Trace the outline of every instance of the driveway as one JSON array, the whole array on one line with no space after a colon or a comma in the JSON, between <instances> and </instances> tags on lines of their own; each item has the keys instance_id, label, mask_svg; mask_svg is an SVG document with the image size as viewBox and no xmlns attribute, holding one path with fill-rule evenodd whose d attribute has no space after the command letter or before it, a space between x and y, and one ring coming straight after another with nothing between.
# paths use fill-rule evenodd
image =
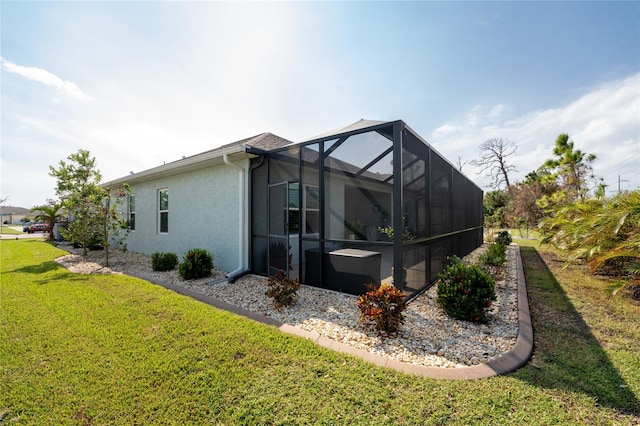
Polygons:
<instances>
[{"instance_id":1,"label":"driveway","mask_svg":"<svg viewBox=\"0 0 640 426\"><path fill-rule=\"evenodd\" d=\"M10 228L15 230L19 232L19 234L3 234L5 233L0 234L0 239L5 240L26 239L24 238L38 239L42 239L48 237L48 232L40 232L31 234L22 232L22 225L16 226L8 225L2 225L3 232L5 228Z\"/></svg>"}]
</instances>

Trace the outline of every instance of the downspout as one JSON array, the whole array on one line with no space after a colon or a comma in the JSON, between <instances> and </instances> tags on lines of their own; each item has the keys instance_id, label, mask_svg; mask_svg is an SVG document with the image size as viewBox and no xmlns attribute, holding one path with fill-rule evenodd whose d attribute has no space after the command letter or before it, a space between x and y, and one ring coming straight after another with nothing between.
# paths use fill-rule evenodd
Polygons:
<instances>
[{"instance_id":1,"label":"downspout","mask_svg":"<svg viewBox=\"0 0 640 426\"><path fill-rule=\"evenodd\" d=\"M233 282L237 278L247 273L250 270L245 266L246 262L246 225L246 201L245 180L246 173L244 167L238 165L230 161L228 154L224 154L223 159L224 163L229 166L238 170L239 174L239 190L238 194L239 198L238 206L239 210L239 224L238 228L239 246L239 263L238 268L226 275L229 282Z\"/></svg>"}]
</instances>

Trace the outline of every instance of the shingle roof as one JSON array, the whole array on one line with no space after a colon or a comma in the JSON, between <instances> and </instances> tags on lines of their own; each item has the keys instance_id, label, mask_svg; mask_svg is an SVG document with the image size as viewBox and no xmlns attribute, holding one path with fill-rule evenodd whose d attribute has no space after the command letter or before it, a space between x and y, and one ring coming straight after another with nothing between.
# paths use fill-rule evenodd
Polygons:
<instances>
[{"instance_id":1,"label":"shingle roof","mask_svg":"<svg viewBox=\"0 0 640 426\"><path fill-rule=\"evenodd\" d=\"M119 178L102 185L109 185L124 182L132 183L138 181L148 180L161 175L169 175L197 169L216 162L221 163L224 156L228 154L234 156L245 152L245 148L250 147L265 151L286 146L294 143L288 140L268 132L263 133L218 147L189 157L185 157L162 165L133 174Z\"/></svg>"},{"instance_id":2,"label":"shingle roof","mask_svg":"<svg viewBox=\"0 0 640 426\"><path fill-rule=\"evenodd\" d=\"M277 148L292 144L293 142L268 132L266 132L218 147L216 150L233 146L240 145L248 146L264 150L268 150Z\"/></svg>"},{"instance_id":3,"label":"shingle roof","mask_svg":"<svg viewBox=\"0 0 640 426\"><path fill-rule=\"evenodd\" d=\"M10 213L14 215L26 215L31 213L31 210L26 208L21 207L7 206L4 205L0 206L0 211L3 213Z\"/></svg>"}]
</instances>

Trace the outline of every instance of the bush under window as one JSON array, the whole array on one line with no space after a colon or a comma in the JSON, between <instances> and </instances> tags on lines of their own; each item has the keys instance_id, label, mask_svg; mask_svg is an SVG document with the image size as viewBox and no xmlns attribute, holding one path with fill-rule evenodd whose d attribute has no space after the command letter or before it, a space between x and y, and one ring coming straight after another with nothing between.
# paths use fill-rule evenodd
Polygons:
<instances>
[{"instance_id":1,"label":"bush under window","mask_svg":"<svg viewBox=\"0 0 640 426\"><path fill-rule=\"evenodd\" d=\"M195 279L206 277L211 275L211 271L214 267L212 254L205 250L200 248L195 248L188 251L185 256L183 261L179 266L179 275L186 280Z\"/></svg>"},{"instance_id":2,"label":"bush under window","mask_svg":"<svg viewBox=\"0 0 640 426\"><path fill-rule=\"evenodd\" d=\"M178 258L176 254L169 252L154 252L151 256L152 269L155 271L164 271L173 270L178 263Z\"/></svg>"}]
</instances>

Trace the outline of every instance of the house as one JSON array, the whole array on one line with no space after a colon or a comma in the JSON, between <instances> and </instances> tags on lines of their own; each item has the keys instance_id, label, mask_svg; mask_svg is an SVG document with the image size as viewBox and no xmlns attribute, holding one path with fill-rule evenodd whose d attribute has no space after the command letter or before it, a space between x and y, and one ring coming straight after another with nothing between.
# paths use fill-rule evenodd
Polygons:
<instances>
[{"instance_id":1,"label":"house","mask_svg":"<svg viewBox=\"0 0 640 426\"><path fill-rule=\"evenodd\" d=\"M266 133L171 163L115 180L106 185L128 182L132 189L127 212L134 228L127 239L128 249L139 252L172 251L181 256L190 248L202 247L214 254L216 266L228 272L230 281L247 272L270 276L281 269L306 284L357 294L365 290L364 283L392 282L409 296L416 295L432 283L451 255L464 256L482 244L482 190L462 174L401 120L389 122L361 120L348 126L297 143Z\"/></svg>"},{"instance_id":2,"label":"house","mask_svg":"<svg viewBox=\"0 0 640 426\"><path fill-rule=\"evenodd\" d=\"M40 211L32 211L26 208L9 206L0 206L0 216L2 219L3 225L6 220L10 224L21 224L24 218L33 218L40 214Z\"/></svg>"}]
</instances>

